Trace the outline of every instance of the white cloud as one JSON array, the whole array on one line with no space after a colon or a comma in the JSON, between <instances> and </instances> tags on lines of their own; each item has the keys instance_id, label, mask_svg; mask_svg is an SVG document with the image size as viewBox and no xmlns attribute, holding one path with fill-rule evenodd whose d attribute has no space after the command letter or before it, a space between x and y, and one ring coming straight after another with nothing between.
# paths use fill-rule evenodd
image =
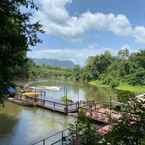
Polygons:
<instances>
[{"instance_id":1,"label":"white cloud","mask_svg":"<svg viewBox=\"0 0 145 145\"><path fill-rule=\"evenodd\" d=\"M126 36L134 38L137 42L145 43L145 27L143 26L137 26L133 27L129 20L126 16L121 14L119 15L115 15L111 13L110 14L98 13L85 12L81 14L78 16L71 16L66 8L67 4L73 2L70 0L39 0L40 5L40 9L38 13L35 18L35 19L40 20L40 21L44 26L44 30L45 30L47 34L52 35L62 36L68 38L78 38L82 36L84 34L92 30L97 32L101 31L105 31L114 33L115 35L122 36Z\"/></svg>"},{"instance_id":2,"label":"white cloud","mask_svg":"<svg viewBox=\"0 0 145 145\"><path fill-rule=\"evenodd\" d=\"M141 26L136 26L134 30L133 34L137 41L143 43L145 42L145 27Z\"/></svg>"}]
</instances>

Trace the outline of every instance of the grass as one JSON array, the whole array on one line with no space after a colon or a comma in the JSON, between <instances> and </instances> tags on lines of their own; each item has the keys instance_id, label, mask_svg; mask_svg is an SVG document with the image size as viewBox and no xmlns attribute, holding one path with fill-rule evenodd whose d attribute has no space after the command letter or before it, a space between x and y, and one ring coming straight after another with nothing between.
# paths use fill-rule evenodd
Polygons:
<instances>
[{"instance_id":1,"label":"grass","mask_svg":"<svg viewBox=\"0 0 145 145\"><path fill-rule=\"evenodd\" d=\"M145 86L133 86L129 85L126 83L120 83L120 85L115 89L121 90L128 91L132 92L136 94L145 93Z\"/></svg>"},{"instance_id":2,"label":"grass","mask_svg":"<svg viewBox=\"0 0 145 145\"><path fill-rule=\"evenodd\" d=\"M120 83L120 85L114 89L125 91L129 91L133 93L138 94L145 93L145 86L132 86L126 83ZM89 82L89 84L97 87L110 87L107 85L102 84L102 82L98 80L94 81Z\"/></svg>"},{"instance_id":3,"label":"grass","mask_svg":"<svg viewBox=\"0 0 145 145\"><path fill-rule=\"evenodd\" d=\"M105 87L105 88L110 86L103 84L102 83L100 80L93 80L95 81L90 81L89 84L93 86L100 87Z\"/></svg>"}]
</instances>

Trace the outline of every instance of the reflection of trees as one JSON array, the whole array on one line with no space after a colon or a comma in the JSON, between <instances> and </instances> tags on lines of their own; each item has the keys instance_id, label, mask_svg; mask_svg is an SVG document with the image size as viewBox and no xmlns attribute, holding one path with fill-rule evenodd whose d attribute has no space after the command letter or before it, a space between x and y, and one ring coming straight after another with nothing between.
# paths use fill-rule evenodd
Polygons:
<instances>
[{"instance_id":1,"label":"reflection of trees","mask_svg":"<svg viewBox=\"0 0 145 145\"><path fill-rule=\"evenodd\" d=\"M10 116L6 114L0 114L0 136L11 134L12 134L12 131L15 126L17 122L17 120L14 116Z\"/></svg>"},{"instance_id":2,"label":"reflection of trees","mask_svg":"<svg viewBox=\"0 0 145 145\"><path fill-rule=\"evenodd\" d=\"M20 112L22 107L12 103L6 102L4 106L5 107L0 107L0 114L6 114L10 116L17 117L19 113Z\"/></svg>"},{"instance_id":3,"label":"reflection of trees","mask_svg":"<svg viewBox=\"0 0 145 145\"><path fill-rule=\"evenodd\" d=\"M1 107L0 110L0 135L4 135L11 134L13 129L17 123L18 119L17 117L20 111L20 110L19 106L9 103L6 103L4 108Z\"/></svg>"},{"instance_id":4,"label":"reflection of trees","mask_svg":"<svg viewBox=\"0 0 145 145\"><path fill-rule=\"evenodd\" d=\"M58 130L63 128L67 126L69 123L69 121L70 117L64 116L62 114L60 115L59 113L55 113L47 110L48 111L45 111L41 109L36 109L37 111L33 114L32 115L32 122L34 122L33 125L38 127L39 126L43 127L47 129L54 129Z\"/></svg>"},{"instance_id":5,"label":"reflection of trees","mask_svg":"<svg viewBox=\"0 0 145 145\"><path fill-rule=\"evenodd\" d=\"M98 103L101 102L108 102L109 100L109 96L113 96L113 99L116 99L116 95L111 88L105 88L97 87L99 88L91 86L87 86L83 89L85 89L86 95L85 95L88 101L89 100L94 100L98 102Z\"/></svg>"}]
</instances>

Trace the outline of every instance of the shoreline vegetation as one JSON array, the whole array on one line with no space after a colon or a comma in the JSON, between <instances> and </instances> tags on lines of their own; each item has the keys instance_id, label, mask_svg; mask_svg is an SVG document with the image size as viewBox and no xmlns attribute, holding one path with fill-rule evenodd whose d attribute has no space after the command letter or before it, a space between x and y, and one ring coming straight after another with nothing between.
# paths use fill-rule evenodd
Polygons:
<instances>
[{"instance_id":1,"label":"shoreline vegetation","mask_svg":"<svg viewBox=\"0 0 145 145\"><path fill-rule=\"evenodd\" d=\"M132 86L126 83L120 83L119 86L115 87L114 89L122 91L127 91L137 94L145 93L145 85L143 86ZM87 83L89 84L96 87L100 87L107 88L111 86L104 84L103 84L101 80L94 80L96 81L91 81Z\"/></svg>"}]
</instances>

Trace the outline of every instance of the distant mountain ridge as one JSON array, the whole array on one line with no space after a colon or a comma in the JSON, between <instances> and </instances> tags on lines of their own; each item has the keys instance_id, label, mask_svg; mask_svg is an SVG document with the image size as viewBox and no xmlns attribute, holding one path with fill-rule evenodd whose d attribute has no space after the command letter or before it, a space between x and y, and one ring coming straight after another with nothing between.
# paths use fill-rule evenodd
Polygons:
<instances>
[{"instance_id":1,"label":"distant mountain ridge","mask_svg":"<svg viewBox=\"0 0 145 145\"><path fill-rule=\"evenodd\" d=\"M43 64L55 67L68 68L73 68L75 65L72 61L68 60L64 60L50 59L46 59L44 58L40 59L34 58L33 61L37 64L42 65Z\"/></svg>"}]
</instances>

